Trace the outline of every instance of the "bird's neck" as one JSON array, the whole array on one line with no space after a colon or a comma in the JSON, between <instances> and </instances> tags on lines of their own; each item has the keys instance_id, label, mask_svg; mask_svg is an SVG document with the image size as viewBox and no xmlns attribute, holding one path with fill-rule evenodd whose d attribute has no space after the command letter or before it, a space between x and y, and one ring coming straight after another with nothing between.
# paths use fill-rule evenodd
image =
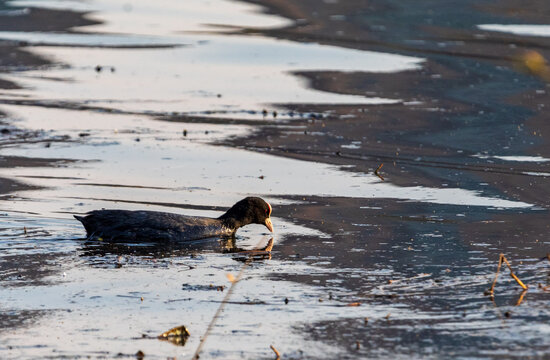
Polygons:
<instances>
[{"instance_id":1,"label":"bird's neck","mask_svg":"<svg viewBox=\"0 0 550 360\"><path fill-rule=\"evenodd\" d=\"M235 231L239 228L245 225L243 222L231 216L230 215L229 217L227 213L218 218L221 220L223 226L234 231Z\"/></svg>"}]
</instances>

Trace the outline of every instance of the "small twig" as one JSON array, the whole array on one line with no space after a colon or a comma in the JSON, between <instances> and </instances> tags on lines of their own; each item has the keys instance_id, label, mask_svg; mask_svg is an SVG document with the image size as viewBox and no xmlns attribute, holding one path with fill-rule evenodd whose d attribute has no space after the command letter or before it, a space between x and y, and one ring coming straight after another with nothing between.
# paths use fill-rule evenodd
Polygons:
<instances>
[{"instance_id":1,"label":"small twig","mask_svg":"<svg viewBox=\"0 0 550 360\"><path fill-rule=\"evenodd\" d=\"M501 254L503 260L506 264L510 271L510 274L516 281L524 290L527 290L528 288L514 273L509 262L507 260L503 254Z\"/></svg>"},{"instance_id":2,"label":"small twig","mask_svg":"<svg viewBox=\"0 0 550 360\"><path fill-rule=\"evenodd\" d=\"M209 300L204 300L201 302L216 303L232 304L239 305L275 305L273 304L262 301L256 300L258 301L229 301Z\"/></svg>"},{"instance_id":3,"label":"small twig","mask_svg":"<svg viewBox=\"0 0 550 360\"><path fill-rule=\"evenodd\" d=\"M503 254L500 254L499 259L499 261L496 273L491 287L488 292L488 296L489 294L492 298L494 295L494 288L496 284L500 270L502 265L503 259Z\"/></svg>"},{"instance_id":4,"label":"small twig","mask_svg":"<svg viewBox=\"0 0 550 360\"><path fill-rule=\"evenodd\" d=\"M487 293L487 295L494 296L494 288L496 284L501 267L503 262L505 263L508 268L509 268L511 277L525 290L527 290L527 286L515 275L512 269L510 264L505 257L504 254L500 254L499 259L499 261L496 273L491 287Z\"/></svg>"},{"instance_id":5,"label":"small twig","mask_svg":"<svg viewBox=\"0 0 550 360\"><path fill-rule=\"evenodd\" d=\"M210 322L204 334L200 340L199 344L192 358L194 360L198 360L201 351L207 338L211 332L225 305L229 303L229 299L237 284L242 278L247 267L248 267L252 260L250 257L242 266L236 278L230 273L226 274L231 284L226 294L216 312ZM255 247L258 248L259 244ZM273 244L271 241L271 245Z\"/></svg>"},{"instance_id":6,"label":"small twig","mask_svg":"<svg viewBox=\"0 0 550 360\"><path fill-rule=\"evenodd\" d=\"M199 359L199 355L204 345L205 341L213 328L216 321L220 315L224 307L232 293L236 285L243 275L246 268L249 264L249 262L245 262L242 267L237 277L232 282L231 280L231 285L224 298L210 322L208 326L206 331L201 339L197 348L192 358L194 360Z\"/></svg>"},{"instance_id":7,"label":"small twig","mask_svg":"<svg viewBox=\"0 0 550 360\"><path fill-rule=\"evenodd\" d=\"M380 175L379 170L383 167L384 163L381 163L378 167L374 172L375 175L379 177L382 181L385 181L385 179Z\"/></svg>"},{"instance_id":8,"label":"small twig","mask_svg":"<svg viewBox=\"0 0 550 360\"><path fill-rule=\"evenodd\" d=\"M272 345L270 345L271 350L275 353L276 357L276 359L274 360L280 360L280 354L276 348Z\"/></svg>"},{"instance_id":9,"label":"small twig","mask_svg":"<svg viewBox=\"0 0 550 360\"><path fill-rule=\"evenodd\" d=\"M169 299L163 302L165 303L169 303L183 301L189 301L194 299L192 298L182 298L178 299Z\"/></svg>"}]
</instances>

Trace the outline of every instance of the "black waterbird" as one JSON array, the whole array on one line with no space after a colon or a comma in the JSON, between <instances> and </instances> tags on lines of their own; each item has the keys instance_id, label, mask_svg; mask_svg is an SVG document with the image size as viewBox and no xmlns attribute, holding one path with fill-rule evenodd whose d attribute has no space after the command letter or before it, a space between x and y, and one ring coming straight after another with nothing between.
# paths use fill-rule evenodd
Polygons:
<instances>
[{"instance_id":1,"label":"black waterbird","mask_svg":"<svg viewBox=\"0 0 550 360\"><path fill-rule=\"evenodd\" d=\"M241 227L250 224L263 224L273 233L273 228L270 216L272 211L271 205L259 197L247 197L234 205L224 214L218 218L188 216L164 212L148 211L108 210L97 210L89 212L86 216L73 216L84 225L89 239L101 239L107 241L180 241L193 240L210 237L231 236Z\"/></svg>"}]
</instances>

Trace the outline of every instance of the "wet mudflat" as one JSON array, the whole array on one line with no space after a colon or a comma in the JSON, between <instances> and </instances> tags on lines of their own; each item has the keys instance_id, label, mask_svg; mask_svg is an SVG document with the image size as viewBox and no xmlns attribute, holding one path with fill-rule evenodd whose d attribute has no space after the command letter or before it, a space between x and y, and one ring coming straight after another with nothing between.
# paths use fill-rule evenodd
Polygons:
<instances>
[{"instance_id":1,"label":"wet mudflat","mask_svg":"<svg viewBox=\"0 0 550 360\"><path fill-rule=\"evenodd\" d=\"M379 358L547 358L550 354L548 179L550 175L550 149L547 143L548 49L545 2L463 2L459 4L382 2L254 1L261 6L223 0L149 3L54 1L39 2L23 0L0 4L1 73L0 178L0 358L96 358L131 357L191 359L205 337L200 358L276 358L270 344L288 359ZM236 239L212 239L184 244L114 244L86 241L82 227L71 216L100 208L148 209L215 217L239 199L250 193L273 203L274 243L271 256L244 263L250 249L266 247L271 238L260 225L240 229ZM500 253L504 254L528 289L527 293L502 269L492 298L484 294L492 284ZM183 346L156 339L161 333L184 324L191 334ZM207 329L222 301L226 306L205 339ZM242 271L243 276L226 300L231 281Z\"/></svg>"}]
</instances>

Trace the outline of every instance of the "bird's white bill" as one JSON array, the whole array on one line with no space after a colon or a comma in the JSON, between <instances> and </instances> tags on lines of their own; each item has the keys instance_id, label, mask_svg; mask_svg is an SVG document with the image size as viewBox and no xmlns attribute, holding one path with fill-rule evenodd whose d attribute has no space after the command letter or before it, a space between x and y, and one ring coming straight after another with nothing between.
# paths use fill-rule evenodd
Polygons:
<instances>
[{"instance_id":1,"label":"bird's white bill","mask_svg":"<svg viewBox=\"0 0 550 360\"><path fill-rule=\"evenodd\" d=\"M267 218L265 221L265 226L271 231L269 232L273 232L273 226L270 218Z\"/></svg>"}]
</instances>

